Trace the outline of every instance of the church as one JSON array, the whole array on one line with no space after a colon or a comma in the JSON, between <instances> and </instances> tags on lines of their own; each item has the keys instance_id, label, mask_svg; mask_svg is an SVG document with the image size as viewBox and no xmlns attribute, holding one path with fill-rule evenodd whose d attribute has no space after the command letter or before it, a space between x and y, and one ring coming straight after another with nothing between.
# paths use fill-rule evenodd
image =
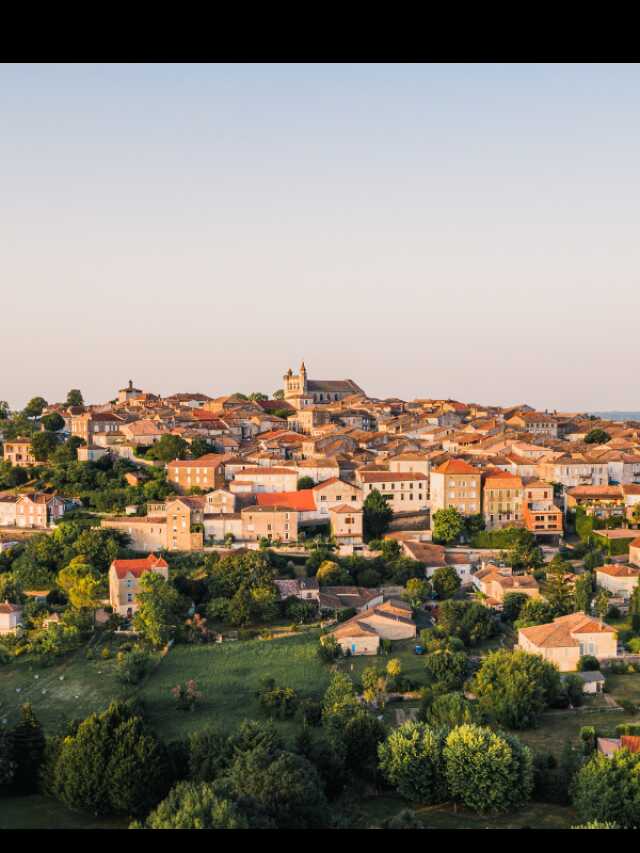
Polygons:
<instances>
[{"instance_id":1,"label":"church","mask_svg":"<svg viewBox=\"0 0 640 853\"><path fill-rule=\"evenodd\" d=\"M306 367L303 361L300 367L299 374L295 375L290 368L283 378L285 399L299 409L312 404L335 402L353 395L365 395L364 391L351 379L337 380L308 380Z\"/></svg>"}]
</instances>

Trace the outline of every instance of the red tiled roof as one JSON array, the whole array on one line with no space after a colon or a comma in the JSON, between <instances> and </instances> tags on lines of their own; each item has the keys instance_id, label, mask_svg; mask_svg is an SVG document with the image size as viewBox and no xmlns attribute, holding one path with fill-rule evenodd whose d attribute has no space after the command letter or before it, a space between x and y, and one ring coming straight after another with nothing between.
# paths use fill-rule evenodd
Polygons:
<instances>
[{"instance_id":1,"label":"red tiled roof","mask_svg":"<svg viewBox=\"0 0 640 853\"><path fill-rule=\"evenodd\" d=\"M309 489L294 492L272 493L258 493L256 496L258 507L287 507L293 510L302 511L315 511L316 507L313 492Z\"/></svg>"},{"instance_id":2,"label":"red tiled roof","mask_svg":"<svg viewBox=\"0 0 640 853\"><path fill-rule=\"evenodd\" d=\"M155 554L149 554L146 558L134 559L126 559L114 560L111 565L114 568L119 579L124 579L129 572L136 577L140 577L144 573L154 568L168 568L167 562L162 558L157 557Z\"/></svg>"},{"instance_id":3,"label":"red tiled roof","mask_svg":"<svg viewBox=\"0 0 640 853\"><path fill-rule=\"evenodd\" d=\"M449 459L436 469L435 473L454 474L475 474L479 475L482 472L460 459Z\"/></svg>"}]
</instances>

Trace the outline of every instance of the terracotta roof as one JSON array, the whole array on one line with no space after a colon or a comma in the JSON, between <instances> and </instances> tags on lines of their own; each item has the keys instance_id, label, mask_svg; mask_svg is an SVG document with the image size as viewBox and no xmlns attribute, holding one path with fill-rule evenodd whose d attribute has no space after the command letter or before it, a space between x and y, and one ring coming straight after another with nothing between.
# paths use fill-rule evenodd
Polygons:
<instances>
[{"instance_id":1,"label":"terracotta roof","mask_svg":"<svg viewBox=\"0 0 640 853\"><path fill-rule=\"evenodd\" d=\"M621 748L625 748L634 753L640 753L640 736L626 735L622 735L620 739L621 741Z\"/></svg>"},{"instance_id":2,"label":"terracotta roof","mask_svg":"<svg viewBox=\"0 0 640 853\"><path fill-rule=\"evenodd\" d=\"M111 565L115 569L118 579L124 579L129 573L134 575L135 577L139 577L146 572L156 568L168 568L167 562L162 558L158 557L154 554L149 554L146 558L114 560Z\"/></svg>"},{"instance_id":3,"label":"terracotta roof","mask_svg":"<svg viewBox=\"0 0 640 853\"><path fill-rule=\"evenodd\" d=\"M232 457L226 454L222 454L210 453L196 459L182 460L173 460L168 463L168 468L217 468L222 464L229 461Z\"/></svg>"},{"instance_id":4,"label":"terracotta roof","mask_svg":"<svg viewBox=\"0 0 640 853\"><path fill-rule=\"evenodd\" d=\"M13 604L7 601L4 602L0 604L0 613L5 614L9 614L19 612L23 609L18 605Z\"/></svg>"},{"instance_id":5,"label":"terracotta roof","mask_svg":"<svg viewBox=\"0 0 640 853\"><path fill-rule=\"evenodd\" d=\"M572 634L595 633L616 633L615 629L597 619L588 616L582 613L577 613L557 618L551 623L520 629L520 631L529 641L538 646L549 647L574 647L579 645L579 641L574 638Z\"/></svg>"},{"instance_id":6,"label":"terracotta roof","mask_svg":"<svg viewBox=\"0 0 640 853\"><path fill-rule=\"evenodd\" d=\"M236 476L245 475L252 475L252 476L269 474L272 475L284 475L291 474L295 475L297 472L295 468L268 466L259 466L255 467L248 467L241 471L237 472Z\"/></svg>"},{"instance_id":7,"label":"terracotta roof","mask_svg":"<svg viewBox=\"0 0 640 853\"><path fill-rule=\"evenodd\" d=\"M396 482L427 481L428 477L424 473L418 472L399 472L377 471L361 472L361 478L363 483L388 482Z\"/></svg>"},{"instance_id":8,"label":"terracotta roof","mask_svg":"<svg viewBox=\"0 0 640 853\"><path fill-rule=\"evenodd\" d=\"M258 506L263 507L281 507L286 506L293 510L301 511L315 511L316 507L313 493L311 489L300 490L300 491L276 493L258 493L256 496Z\"/></svg>"},{"instance_id":9,"label":"terracotta roof","mask_svg":"<svg viewBox=\"0 0 640 853\"><path fill-rule=\"evenodd\" d=\"M473 474L478 475L482 472L460 459L449 459L437 468L436 468L435 473L451 474Z\"/></svg>"},{"instance_id":10,"label":"terracotta roof","mask_svg":"<svg viewBox=\"0 0 640 853\"><path fill-rule=\"evenodd\" d=\"M602 573L614 577L636 577L640 576L640 569L630 567L630 566L619 564L608 564L596 568L596 573Z\"/></svg>"}]
</instances>

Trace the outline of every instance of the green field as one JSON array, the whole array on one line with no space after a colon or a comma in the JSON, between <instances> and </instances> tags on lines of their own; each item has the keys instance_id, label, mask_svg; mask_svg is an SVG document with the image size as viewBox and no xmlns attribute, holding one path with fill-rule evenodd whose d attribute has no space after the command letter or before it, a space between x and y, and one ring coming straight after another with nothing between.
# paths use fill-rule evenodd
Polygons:
<instances>
[{"instance_id":1,"label":"green field","mask_svg":"<svg viewBox=\"0 0 640 853\"><path fill-rule=\"evenodd\" d=\"M84 814L70 811L57 801L38 795L0 798L0 830L11 829L126 829L129 821L125 818L97 818Z\"/></svg>"},{"instance_id":2,"label":"green field","mask_svg":"<svg viewBox=\"0 0 640 853\"><path fill-rule=\"evenodd\" d=\"M349 811L349 823L354 828L380 828L383 822L392 817L405 808L415 810L422 820L426 827L436 829L567 829L579 822L572 808L549 804L532 803L526 808L513 814L494 816L481 816L460 807L456 809L452 805L422 806L410 803L397 796L385 795L365 798Z\"/></svg>"}]
</instances>

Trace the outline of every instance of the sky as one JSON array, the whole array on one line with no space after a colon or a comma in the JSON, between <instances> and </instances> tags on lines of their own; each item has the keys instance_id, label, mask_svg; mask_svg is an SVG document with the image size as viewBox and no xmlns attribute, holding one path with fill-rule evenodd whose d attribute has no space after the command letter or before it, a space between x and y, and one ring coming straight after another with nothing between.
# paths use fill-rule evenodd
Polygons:
<instances>
[{"instance_id":1,"label":"sky","mask_svg":"<svg viewBox=\"0 0 640 853\"><path fill-rule=\"evenodd\" d=\"M354 379L370 396L431 397L501 405L520 403L562 411L640 408L640 157L639 65L472 64L186 65L33 65L0 65L0 397L19 407L34 395L61 402L70 388L80 388L88 402L106 402L128 381L155 394L195 390L214 396L238 391L272 393L304 357L310 379Z\"/></svg>"}]
</instances>

